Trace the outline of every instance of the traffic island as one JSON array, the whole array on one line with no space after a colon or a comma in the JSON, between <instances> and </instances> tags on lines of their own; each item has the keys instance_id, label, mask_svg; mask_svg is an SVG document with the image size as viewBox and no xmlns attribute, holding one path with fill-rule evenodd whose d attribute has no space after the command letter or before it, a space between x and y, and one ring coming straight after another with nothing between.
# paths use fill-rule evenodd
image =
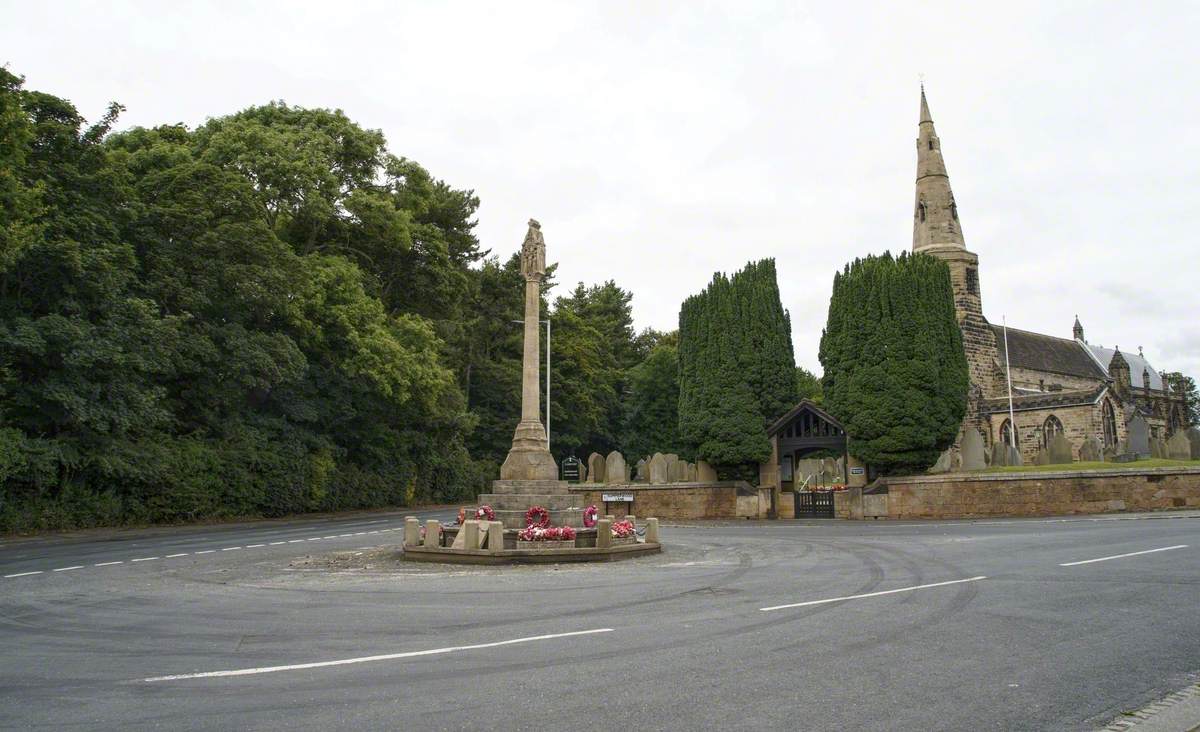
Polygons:
<instances>
[{"instance_id":1,"label":"traffic island","mask_svg":"<svg viewBox=\"0 0 1200 732\"><path fill-rule=\"evenodd\" d=\"M460 526L442 527L437 520L427 521L423 527L415 517L406 517L402 559L407 561L483 565L526 564L615 561L661 553L658 518L645 519L644 537L638 538L635 516L618 522L609 517L597 520L595 527L569 531L572 539L564 540L561 533L554 534L555 538L544 541L522 541L522 535L531 536L525 531L506 530L502 521L467 520ZM532 548L544 543L547 548Z\"/></svg>"}]
</instances>

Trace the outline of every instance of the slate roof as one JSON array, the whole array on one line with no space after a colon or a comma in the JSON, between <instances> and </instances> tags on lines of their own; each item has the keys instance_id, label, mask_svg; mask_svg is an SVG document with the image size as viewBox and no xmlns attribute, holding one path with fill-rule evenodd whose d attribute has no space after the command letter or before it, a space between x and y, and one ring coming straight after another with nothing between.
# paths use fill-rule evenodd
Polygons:
<instances>
[{"instance_id":1,"label":"slate roof","mask_svg":"<svg viewBox=\"0 0 1200 732\"><path fill-rule=\"evenodd\" d=\"M1101 368L1096 359L1083 343L1076 341L1011 328L1007 328L1008 354L1012 367L1092 379L1105 380L1108 376L1106 368ZM1002 326L992 325L996 338L1001 368L1005 363L1005 332ZM1140 368L1136 379L1140 380Z\"/></svg>"},{"instance_id":2,"label":"slate roof","mask_svg":"<svg viewBox=\"0 0 1200 732\"><path fill-rule=\"evenodd\" d=\"M1013 411L1021 411L1096 404L1107 391L1107 385L1102 384L1092 389L1048 392L1041 392L1033 394L1013 394ZM982 400L981 406L982 412L990 414L1003 413L1009 411L1009 399L1005 396ZM1011 328L1009 334L1011 340L1013 332Z\"/></svg>"},{"instance_id":3,"label":"slate roof","mask_svg":"<svg viewBox=\"0 0 1200 732\"><path fill-rule=\"evenodd\" d=\"M1148 372L1151 390L1162 390L1163 386L1162 378L1158 373L1142 356L1121 351L1122 355L1129 366L1132 386L1139 389L1144 388L1143 379L1143 369ZM1086 343L1086 347L1094 357L1097 362L1103 364L1105 371L1116 350Z\"/></svg>"},{"instance_id":4,"label":"slate roof","mask_svg":"<svg viewBox=\"0 0 1200 732\"><path fill-rule=\"evenodd\" d=\"M803 399L793 408L773 423L767 430L768 437L772 437L783 429L794 419L804 411L810 411L819 418L833 425L844 433L844 427L837 419L808 399Z\"/></svg>"}]
</instances>

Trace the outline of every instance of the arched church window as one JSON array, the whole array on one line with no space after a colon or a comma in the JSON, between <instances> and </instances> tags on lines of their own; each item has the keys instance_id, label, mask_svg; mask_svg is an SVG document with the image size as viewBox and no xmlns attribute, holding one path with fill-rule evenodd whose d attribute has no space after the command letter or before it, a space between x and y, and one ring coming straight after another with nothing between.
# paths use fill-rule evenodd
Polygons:
<instances>
[{"instance_id":1,"label":"arched church window","mask_svg":"<svg viewBox=\"0 0 1200 732\"><path fill-rule=\"evenodd\" d=\"M921 222L926 222L927 209L926 205L924 201L920 201L918 204L918 215Z\"/></svg>"},{"instance_id":2,"label":"arched church window","mask_svg":"<svg viewBox=\"0 0 1200 732\"><path fill-rule=\"evenodd\" d=\"M1056 416L1052 415L1045 420L1043 427L1043 447L1048 447L1056 434L1063 434L1064 430L1062 423Z\"/></svg>"},{"instance_id":3,"label":"arched church window","mask_svg":"<svg viewBox=\"0 0 1200 732\"><path fill-rule=\"evenodd\" d=\"M1110 400L1106 399L1103 403L1102 412L1102 427L1104 439L1104 443L1106 447L1115 447L1117 443L1117 429L1115 411Z\"/></svg>"},{"instance_id":4,"label":"arched church window","mask_svg":"<svg viewBox=\"0 0 1200 732\"><path fill-rule=\"evenodd\" d=\"M957 211L957 206L955 201L951 198L950 206L950 210L953 220L958 220Z\"/></svg>"},{"instance_id":5,"label":"arched church window","mask_svg":"<svg viewBox=\"0 0 1200 732\"><path fill-rule=\"evenodd\" d=\"M966 270L966 283L968 294L977 295L979 290L977 269L973 267L968 267Z\"/></svg>"},{"instance_id":6,"label":"arched church window","mask_svg":"<svg viewBox=\"0 0 1200 732\"><path fill-rule=\"evenodd\" d=\"M934 142L932 138L931 137L928 141L928 149L933 151L934 147Z\"/></svg>"},{"instance_id":7,"label":"arched church window","mask_svg":"<svg viewBox=\"0 0 1200 732\"><path fill-rule=\"evenodd\" d=\"M1005 419L1001 426L1000 433L1000 440L1002 444L1009 445L1015 447L1019 447L1019 445L1013 430L1011 420Z\"/></svg>"}]
</instances>

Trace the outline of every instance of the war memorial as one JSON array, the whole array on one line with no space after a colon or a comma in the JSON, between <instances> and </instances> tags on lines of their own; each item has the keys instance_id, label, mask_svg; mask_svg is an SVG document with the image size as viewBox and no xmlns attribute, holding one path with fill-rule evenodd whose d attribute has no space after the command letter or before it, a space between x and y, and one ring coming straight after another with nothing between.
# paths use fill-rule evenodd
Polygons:
<instances>
[{"instance_id":1,"label":"war memorial","mask_svg":"<svg viewBox=\"0 0 1200 732\"><path fill-rule=\"evenodd\" d=\"M459 527L442 527L438 520L430 520L422 528L415 517L407 518L404 533L404 559L478 564L604 561L660 552L658 518L646 518L644 531L637 531L635 516L598 515L595 505L580 506L580 494L569 492L567 481L559 479L558 466L547 446L547 433L539 417L539 289L546 270L546 246L539 222L530 219L521 251L521 270L525 283L521 418L516 427L511 448L490 494L480 494L478 506L460 512Z\"/></svg>"}]
</instances>

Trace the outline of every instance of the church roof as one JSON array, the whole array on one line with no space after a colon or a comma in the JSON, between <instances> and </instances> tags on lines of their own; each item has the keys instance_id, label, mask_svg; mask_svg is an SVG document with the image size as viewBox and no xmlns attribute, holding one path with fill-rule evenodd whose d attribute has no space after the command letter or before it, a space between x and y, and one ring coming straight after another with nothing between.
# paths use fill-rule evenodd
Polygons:
<instances>
[{"instance_id":1,"label":"church roof","mask_svg":"<svg viewBox=\"0 0 1200 732\"><path fill-rule=\"evenodd\" d=\"M1130 368L1131 382L1134 388L1144 388L1143 377L1143 371L1146 371L1150 382L1150 388L1156 390L1162 390L1163 386L1162 378L1143 356L1121 351L1122 356ZM1084 344L1084 348L1092 354L1097 363L1108 364L1112 360L1115 350L1092 344Z\"/></svg>"},{"instance_id":2,"label":"church roof","mask_svg":"<svg viewBox=\"0 0 1200 732\"><path fill-rule=\"evenodd\" d=\"M1092 379L1103 380L1107 378L1107 371L1101 367L1086 346L1075 340L1065 339L1012 328L1007 328L1007 334L1009 363L1012 367ZM995 334L1001 366L1005 365L1005 332L1002 326L991 325Z\"/></svg>"}]
</instances>

